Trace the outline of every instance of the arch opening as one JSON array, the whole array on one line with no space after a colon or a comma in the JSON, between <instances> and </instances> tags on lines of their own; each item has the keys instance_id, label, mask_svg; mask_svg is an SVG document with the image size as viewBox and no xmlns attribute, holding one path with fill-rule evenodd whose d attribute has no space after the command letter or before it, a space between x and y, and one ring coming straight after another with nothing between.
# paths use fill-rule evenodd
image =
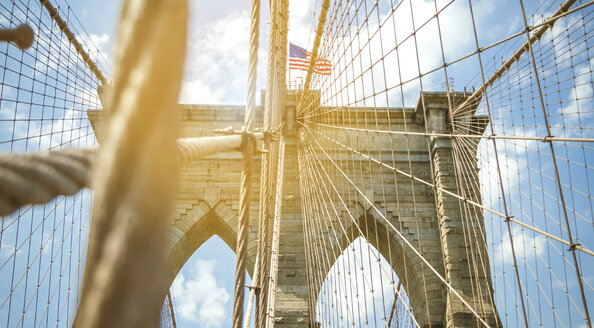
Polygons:
<instances>
[{"instance_id":1,"label":"arch opening","mask_svg":"<svg viewBox=\"0 0 594 328\"><path fill-rule=\"evenodd\" d=\"M235 253L236 241L236 233L233 227L235 223L218 214L228 212L226 205L220 203L214 208L201 211L196 206L180 217L179 222L173 222L171 235L173 239L168 257L168 277L169 293L165 296L161 313L161 327L167 327L172 326L172 321L176 320L176 326L191 326L212 327L231 326L232 322L234 279L237 258ZM176 229L180 230L180 221L193 222L190 226L185 228L182 235L178 238L174 237ZM252 263L248 258L246 284L251 286Z\"/></svg>"},{"instance_id":2,"label":"arch opening","mask_svg":"<svg viewBox=\"0 0 594 328\"><path fill-rule=\"evenodd\" d=\"M216 235L234 252L236 247L236 233L234 229L236 222L223 218L218 212L230 212L226 205L219 203L215 208L200 212L194 209L189 212L185 215L191 217L192 224L187 228L183 229L183 236L176 238L173 232L170 234L176 239L172 243L168 258L168 285L170 285L178 273L192 255L204 244L212 237ZM247 272L251 276L253 272L253 259L248 256L247 265ZM228 215L233 220L236 216L232 214ZM174 223L172 229L177 229L176 224ZM196 212L204 214L198 216Z\"/></svg>"},{"instance_id":3,"label":"arch opening","mask_svg":"<svg viewBox=\"0 0 594 328\"><path fill-rule=\"evenodd\" d=\"M345 251L349 249L352 255L346 258L359 257L359 265L364 258L368 267L378 267L383 276L392 289L397 289L399 281L402 281L400 289L406 292L410 306L406 311L412 319L412 326L428 327L441 325L443 318L443 288L435 275L430 273L417 256L402 240L400 235L385 225L381 218L364 212L356 221L344 225L343 233L339 234L331 229L311 237L309 254L310 262L309 268L310 294L317 297L321 291L336 262L340 257L344 257ZM395 227L405 226L407 218L401 218L389 213L389 219ZM375 318L380 326L387 326L389 322L389 314L385 314L383 319L381 315ZM409 241L418 240L418 236L412 231L408 231L405 235ZM359 254L352 254L352 246L365 246ZM428 245L423 244L424 253L437 252L436 248L424 248ZM438 271L443 270L440 262L433 262L434 266ZM312 303L310 307L312 313L317 312L317 303ZM374 290L374 294L381 293L382 289ZM356 268L361 272L361 264ZM377 266L382 262L388 265ZM347 272L348 266L342 272ZM369 281L368 286L374 286ZM376 313L386 313L382 310ZM376 321L367 323L373 325ZM338 293L338 289L331 291ZM365 320L360 322L365 325ZM367 257L363 258L364 253Z\"/></svg>"},{"instance_id":4,"label":"arch opening","mask_svg":"<svg viewBox=\"0 0 594 328\"><path fill-rule=\"evenodd\" d=\"M234 252L218 235L213 235L191 256L178 273L170 287L170 292L176 319L180 323L179 326L186 326L199 324L205 326L231 326L231 320L233 293L234 271L236 257Z\"/></svg>"},{"instance_id":5,"label":"arch opening","mask_svg":"<svg viewBox=\"0 0 594 328\"><path fill-rule=\"evenodd\" d=\"M316 321L321 327L344 326L365 326L402 327L417 326L415 317L410 300L403 284L387 259L364 237L359 236L348 245L338 257L328 272L319 290L315 307Z\"/></svg>"}]
</instances>

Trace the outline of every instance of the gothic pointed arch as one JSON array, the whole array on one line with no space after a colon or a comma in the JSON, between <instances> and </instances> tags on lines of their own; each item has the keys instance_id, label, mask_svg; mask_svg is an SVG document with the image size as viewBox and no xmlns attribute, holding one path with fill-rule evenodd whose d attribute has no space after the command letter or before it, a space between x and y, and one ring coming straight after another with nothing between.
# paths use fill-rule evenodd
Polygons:
<instances>
[{"instance_id":1,"label":"gothic pointed arch","mask_svg":"<svg viewBox=\"0 0 594 328\"><path fill-rule=\"evenodd\" d=\"M358 236L349 244L336 260L328 272L321 289L318 294L315 312L316 320L322 327L329 326L357 326L366 325L370 326L405 327L418 325L408 296L402 282L394 271L386 258L363 236Z\"/></svg>"},{"instance_id":2,"label":"gothic pointed arch","mask_svg":"<svg viewBox=\"0 0 594 328\"><path fill-rule=\"evenodd\" d=\"M318 279L312 288L313 295L318 295L330 271L337 261L357 239L362 238L368 242L388 264L397 277L409 299L418 324L422 327L440 327L443 317L443 286L436 276L429 271L407 245L403 243L401 238L386 225L383 219L369 211L365 211L355 222L344 220L345 231L336 234L339 236L338 242L331 246L334 249L325 253L332 257L320 262L319 268L324 272L323 279ZM417 235L415 229L405 229L401 233L416 246ZM389 212L387 216L393 226L399 227L406 226L394 215ZM437 270L442 270L440 262L433 263ZM428 246L425 251L431 251Z\"/></svg>"},{"instance_id":3,"label":"gothic pointed arch","mask_svg":"<svg viewBox=\"0 0 594 328\"><path fill-rule=\"evenodd\" d=\"M169 233L170 237L169 246L167 284L171 284L181 269L191 256L207 241L215 235L221 238L229 247L234 253L236 249L236 226L237 214L235 210L224 201L220 201L212 208L205 201L200 201L182 214L173 222ZM248 257L247 271L251 276L253 272L253 261Z\"/></svg>"}]
</instances>

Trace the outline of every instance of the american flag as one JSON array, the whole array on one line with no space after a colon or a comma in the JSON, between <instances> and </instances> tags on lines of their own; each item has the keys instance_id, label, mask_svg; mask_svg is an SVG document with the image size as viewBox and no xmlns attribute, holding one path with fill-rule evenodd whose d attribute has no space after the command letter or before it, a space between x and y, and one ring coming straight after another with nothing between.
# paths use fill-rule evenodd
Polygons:
<instances>
[{"instance_id":1,"label":"american flag","mask_svg":"<svg viewBox=\"0 0 594 328\"><path fill-rule=\"evenodd\" d=\"M289 47L289 69L295 69L307 71L309 67L309 65L311 58L311 53L305 49L290 42ZM329 60L321 58L317 58L314 67L314 72L319 74L326 75L330 75L331 70L332 66Z\"/></svg>"}]
</instances>

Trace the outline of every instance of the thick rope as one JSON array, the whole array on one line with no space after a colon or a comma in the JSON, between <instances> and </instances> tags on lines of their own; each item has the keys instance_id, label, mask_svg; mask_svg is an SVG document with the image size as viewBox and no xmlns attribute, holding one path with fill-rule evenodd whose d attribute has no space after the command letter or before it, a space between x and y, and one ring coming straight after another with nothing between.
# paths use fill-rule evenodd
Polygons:
<instances>
[{"instance_id":1,"label":"thick rope","mask_svg":"<svg viewBox=\"0 0 594 328\"><path fill-rule=\"evenodd\" d=\"M282 194L283 188L285 143L283 137L280 137L278 144L279 153L278 162L275 201L275 205L273 217L273 224L271 245L270 258L270 265L267 302L268 302L267 311L266 327L274 327L275 309L276 289L278 278L279 245L280 239L281 206L282 204Z\"/></svg>"},{"instance_id":2,"label":"thick rope","mask_svg":"<svg viewBox=\"0 0 594 328\"><path fill-rule=\"evenodd\" d=\"M66 196L72 195L83 188L91 187L90 180L91 170L96 160L97 149L67 149L58 151L49 151L30 154L8 154L0 155L0 216L8 215L24 205L33 204L43 204L60 195ZM240 135L229 135L227 136L219 136L191 138L182 138L177 140L179 164L187 163L216 153L240 150L244 137ZM264 139L264 132L251 133L254 139L259 140Z\"/></svg>"},{"instance_id":3,"label":"thick rope","mask_svg":"<svg viewBox=\"0 0 594 328\"><path fill-rule=\"evenodd\" d=\"M47 203L58 195L72 195L82 188L90 186L90 168L96 156L95 150L72 149L70 150L45 152L24 155L12 154L0 155L0 215L7 215L26 204L40 204Z\"/></svg>"},{"instance_id":4,"label":"thick rope","mask_svg":"<svg viewBox=\"0 0 594 328\"><path fill-rule=\"evenodd\" d=\"M246 315L243 326L245 328L249 328L251 324L251 319L254 305L255 293L258 288L256 284L259 279L259 270L258 266L259 258L259 254L257 254L256 257L254 269L254 273L252 281L252 287L250 288L250 292L248 298L248 304L247 308Z\"/></svg>"},{"instance_id":5,"label":"thick rope","mask_svg":"<svg viewBox=\"0 0 594 328\"><path fill-rule=\"evenodd\" d=\"M93 172L94 202L81 298L74 323L75 327L157 327L164 297L168 289L166 282L167 228L175 193L178 162L176 156L176 135L178 131L178 120L177 101L181 85L185 57L188 9L186 0L137 0L124 2L119 27L115 58L114 85L106 112L108 120L96 167Z\"/></svg>"},{"instance_id":6,"label":"thick rope","mask_svg":"<svg viewBox=\"0 0 594 328\"><path fill-rule=\"evenodd\" d=\"M259 26L260 0L253 0L252 5L250 35L249 63L248 70L248 78L246 103L245 124L245 130L249 132L253 131L255 119L255 102L256 90L257 70L258 58L259 36Z\"/></svg>"},{"instance_id":7,"label":"thick rope","mask_svg":"<svg viewBox=\"0 0 594 328\"><path fill-rule=\"evenodd\" d=\"M260 0L253 0L252 5L250 33L250 41L246 108L244 126L244 140L243 149L244 167L241 178L240 200L239 204L240 208L238 224L237 245L237 261L235 277L234 303L233 312L233 328L242 328L245 285L245 272L247 257L247 253L249 218L250 199L251 191L252 159L256 145L256 141L252 134L255 118L255 101L258 55Z\"/></svg>"},{"instance_id":8,"label":"thick rope","mask_svg":"<svg viewBox=\"0 0 594 328\"><path fill-rule=\"evenodd\" d=\"M264 153L261 160L260 191L258 234L258 258L259 262L257 266L259 271L257 285L259 287L255 312L255 327L264 327L265 311L267 305L266 278L269 262L268 264L269 228L271 205L270 197L271 191L271 184L270 167L273 160L272 145L270 138L266 138L264 144ZM264 130L271 130L274 126L274 111L275 105L274 101L275 83L276 77L275 72L277 39L278 21L278 4L279 0L269 0L270 14L270 23L269 46L267 68L267 77L266 94L263 118Z\"/></svg>"},{"instance_id":9,"label":"thick rope","mask_svg":"<svg viewBox=\"0 0 594 328\"><path fill-rule=\"evenodd\" d=\"M167 297L168 308L170 313L171 319L171 323L173 327L173 328L177 328L177 324L176 322L174 309L172 300L172 296L170 292L168 290L166 299Z\"/></svg>"},{"instance_id":10,"label":"thick rope","mask_svg":"<svg viewBox=\"0 0 594 328\"><path fill-rule=\"evenodd\" d=\"M17 28L13 29L0 29L0 41L7 42L12 42L20 48L18 49L24 50L28 49L33 43L34 39L34 33L32 29L29 25L25 24L20 24Z\"/></svg>"},{"instance_id":11,"label":"thick rope","mask_svg":"<svg viewBox=\"0 0 594 328\"><path fill-rule=\"evenodd\" d=\"M214 136L208 137L186 138L178 139L178 156L180 163L185 163L193 161L203 157L223 152L227 152L237 150L241 150L246 134L242 135ZM264 139L264 133L260 132L255 133L248 134L257 140Z\"/></svg>"},{"instance_id":12,"label":"thick rope","mask_svg":"<svg viewBox=\"0 0 594 328\"><path fill-rule=\"evenodd\" d=\"M270 164L270 155L269 151L271 147L270 135L264 141L263 149L266 151L261 158L261 168L259 210L258 227L258 245L257 256L258 262L256 266L259 270L253 275L258 279L255 282L259 289L257 292L257 300L254 319L256 327L262 327L263 323L264 311L266 304L265 300L267 295L264 291L264 283L266 279L267 258L268 257L266 252L267 248L268 232L267 227L269 215L270 201L268 197L270 190L270 178L269 174Z\"/></svg>"},{"instance_id":13,"label":"thick rope","mask_svg":"<svg viewBox=\"0 0 594 328\"><path fill-rule=\"evenodd\" d=\"M253 135L245 134L243 150L244 166L241 178L240 201L239 217L237 239L237 249L236 247L237 261L235 279L233 318L233 328L241 328L243 319L243 309L245 285L245 278L247 255L248 234L251 186L251 180L254 149L256 145L256 141Z\"/></svg>"}]
</instances>

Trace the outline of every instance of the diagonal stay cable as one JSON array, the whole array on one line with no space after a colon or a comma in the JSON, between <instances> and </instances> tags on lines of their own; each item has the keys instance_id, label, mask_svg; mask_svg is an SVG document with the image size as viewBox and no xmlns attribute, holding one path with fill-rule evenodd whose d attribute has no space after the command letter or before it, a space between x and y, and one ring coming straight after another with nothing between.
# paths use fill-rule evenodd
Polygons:
<instances>
[{"instance_id":1,"label":"diagonal stay cable","mask_svg":"<svg viewBox=\"0 0 594 328\"><path fill-rule=\"evenodd\" d=\"M307 163L311 170L314 170L313 165L308 162L313 162L313 164L321 168L309 174L318 176L319 177L312 184L316 189L320 189L320 185L324 187L325 195L326 195L331 206L335 217L336 217L341 229L340 231L347 239L349 245L353 240L348 239L348 233L341 221L341 217L335 205L331 200L331 196L326 183L324 180L319 178L322 174L321 173L323 170L324 175L328 181L347 213L360 236L365 236L361 227L349 209L338 189L324 168L319 158L310 145L309 151L304 151L306 157L310 159ZM405 305L414 323L418 326L420 326L412 314L412 311ZM331 215L326 208L326 213L325 217L330 217ZM336 228L332 222L332 231L336 232ZM387 278L389 274L383 269L382 271ZM321 190L315 190L311 193L321 193ZM327 207L326 197L322 198ZM406 304L399 293L399 296L404 304ZM328 226L326 230L330 230ZM395 285L391 286L395 289Z\"/></svg>"},{"instance_id":2,"label":"diagonal stay cable","mask_svg":"<svg viewBox=\"0 0 594 328\"><path fill-rule=\"evenodd\" d=\"M412 179L417 182L424 184L430 187L435 188L449 195L458 199L463 202L467 203L494 214L519 225L562 243L581 251L589 255L594 256L594 252L579 245L574 244L556 236L550 234L544 231L517 220L512 217L507 217L503 214L499 212L484 206L481 204L435 185L389 165L377 159L370 157L327 136L302 124L311 131L313 131L325 138L348 150L376 163L400 174Z\"/></svg>"},{"instance_id":3,"label":"diagonal stay cable","mask_svg":"<svg viewBox=\"0 0 594 328\"><path fill-rule=\"evenodd\" d=\"M478 99L486 90L490 86L502 76L511 66L514 63L520 58L522 54L531 49L531 45L542 37L546 31L553 27L553 26L557 19L551 21L547 20L547 24L541 27L533 33L513 55L477 90L461 104L457 108L452 111L454 115L467 108L470 104ZM560 18L564 12L568 11L571 6L577 1L575 0L566 0L551 17L555 17ZM527 29L524 33L528 33Z\"/></svg>"},{"instance_id":4,"label":"diagonal stay cable","mask_svg":"<svg viewBox=\"0 0 594 328\"><path fill-rule=\"evenodd\" d=\"M310 131L310 134L318 147L326 156L330 161L359 194L382 219L386 225L390 226L407 247L411 249L411 250L446 286L475 316L485 327L489 327L488 323L484 320L468 302L462 298L462 297L447 281L421 254L410 242L386 217L353 182L348 176L335 162L313 136Z\"/></svg>"},{"instance_id":5,"label":"diagonal stay cable","mask_svg":"<svg viewBox=\"0 0 594 328\"><path fill-rule=\"evenodd\" d=\"M337 126L315 122L308 120L303 120L309 124L326 127L327 128L352 131L377 133L382 134L400 135L419 136L456 139L461 138L486 139L516 140L551 142L594 142L594 138L573 138L549 136L541 137L520 136L498 135L489 135L467 134L452 134L438 133L424 132L402 131L385 130L375 129L366 129L349 127Z\"/></svg>"}]
</instances>

